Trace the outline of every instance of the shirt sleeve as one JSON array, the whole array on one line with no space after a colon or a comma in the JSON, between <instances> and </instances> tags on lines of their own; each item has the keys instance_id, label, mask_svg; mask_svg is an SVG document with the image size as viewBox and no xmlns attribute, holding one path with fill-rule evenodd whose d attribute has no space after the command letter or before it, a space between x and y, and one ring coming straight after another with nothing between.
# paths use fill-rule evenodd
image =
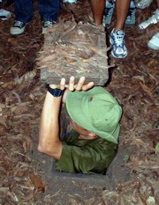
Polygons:
<instances>
[{"instance_id":1,"label":"shirt sleeve","mask_svg":"<svg viewBox=\"0 0 159 205\"><path fill-rule=\"evenodd\" d=\"M106 143L106 145L102 143L99 144L94 147L93 146L85 145L84 147L80 147L71 145L68 145L64 143L63 146L62 154L60 160L57 161L56 165L56 169L60 171L70 172L83 173L91 174L92 173L105 173L106 168L108 167L114 158L116 154L116 145L115 145L111 143Z\"/></svg>"}]
</instances>

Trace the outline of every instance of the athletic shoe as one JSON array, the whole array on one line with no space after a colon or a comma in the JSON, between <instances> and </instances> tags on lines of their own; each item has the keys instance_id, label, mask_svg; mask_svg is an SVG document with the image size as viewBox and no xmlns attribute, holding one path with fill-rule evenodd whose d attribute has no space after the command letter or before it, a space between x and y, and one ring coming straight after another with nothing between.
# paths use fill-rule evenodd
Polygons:
<instances>
[{"instance_id":1,"label":"athletic shoe","mask_svg":"<svg viewBox=\"0 0 159 205\"><path fill-rule=\"evenodd\" d=\"M16 20L13 25L10 29L10 34L13 35L18 35L24 33L26 25L26 23Z\"/></svg>"},{"instance_id":2,"label":"athletic shoe","mask_svg":"<svg viewBox=\"0 0 159 205\"><path fill-rule=\"evenodd\" d=\"M53 21L43 21L42 26L42 32L43 34L46 33L48 27L49 27L55 24L57 22Z\"/></svg>"},{"instance_id":3,"label":"athletic shoe","mask_svg":"<svg viewBox=\"0 0 159 205\"><path fill-rule=\"evenodd\" d=\"M136 7L140 9L144 9L150 5L151 4L153 0L140 0L136 5Z\"/></svg>"},{"instance_id":4,"label":"athletic shoe","mask_svg":"<svg viewBox=\"0 0 159 205\"><path fill-rule=\"evenodd\" d=\"M114 29L113 29L110 35L110 39L109 37L110 43L112 47L111 53L114 58L124 58L126 57L128 53L125 43L125 38L124 40L125 34L123 30L118 30L115 32L114 33Z\"/></svg>"},{"instance_id":5,"label":"athletic shoe","mask_svg":"<svg viewBox=\"0 0 159 205\"><path fill-rule=\"evenodd\" d=\"M158 23L159 21L159 10L158 8L150 18L149 16L149 19L139 24L139 28L142 29L144 29L148 27L149 25Z\"/></svg>"},{"instance_id":6,"label":"athletic shoe","mask_svg":"<svg viewBox=\"0 0 159 205\"><path fill-rule=\"evenodd\" d=\"M115 4L110 2L107 0L106 2L103 18L103 25L105 26L110 25L112 18L114 12Z\"/></svg>"},{"instance_id":7,"label":"athletic shoe","mask_svg":"<svg viewBox=\"0 0 159 205\"><path fill-rule=\"evenodd\" d=\"M131 1L129 10L127 16L125 23L126 26L130 26L135 25L136 19L136 9L135 5L133 1Z\"/></svg>"},{"instance_id":8,"label":"athletic shoe","mask_svg":"<svg viewBox=\"0 0 159 205\"><path fill-rule=\"evenodd\" d=\"M147 45L148 45L148 47L155 50L159 50L159 32L157 32L149 41Z\"/></svg>"},{"instance_id":9,"label":"athletic shoe","mask_svg":"<svg viewBox=\"0 0 159 205\"><path fill-rule=\"evenodd\" d=\"M6 20L10 18L12 13L9 11L2 9L0 9L0 19L2 20Z\"/></svg>"},{"instance_id":10,"label":"athletic shoe","mask_svg":"<svg viewBox=\"0 0 159 205\"><path fill-rule=\"evenodd\" d=\"M76 5L77 1L78 0L63 0L63 3L68 3L72 4L75 3Z\"/></svg>"}]
</instances>

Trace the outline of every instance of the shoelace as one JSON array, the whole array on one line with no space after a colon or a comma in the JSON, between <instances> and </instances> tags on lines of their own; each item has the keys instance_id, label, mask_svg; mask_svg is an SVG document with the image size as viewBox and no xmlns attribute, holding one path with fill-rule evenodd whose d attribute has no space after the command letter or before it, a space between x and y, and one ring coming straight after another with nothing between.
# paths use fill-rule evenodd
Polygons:
<instances>
[{"instance_id":1,"label":"shoelace","mask_svg":"<svg viewBox=\"0 0 159 205\"><path fill-rule=\"evenodd\" d=\"M19 21L15 21L14 26L18 27L22 27L23 26L23 22Z\"/></svg>"},{"instance_id":2,"label":"shoelace","mask_svg":"<svg viewBox=\"0 0 159 205\"><path fill-rule=\"evenodd\" d=\"M119 35L118 30L115 35L117 36L115 37L114 38L115 44L118 46L122 45L124 42L124 34L120 34Z\"/></svg>"}]
</instances>

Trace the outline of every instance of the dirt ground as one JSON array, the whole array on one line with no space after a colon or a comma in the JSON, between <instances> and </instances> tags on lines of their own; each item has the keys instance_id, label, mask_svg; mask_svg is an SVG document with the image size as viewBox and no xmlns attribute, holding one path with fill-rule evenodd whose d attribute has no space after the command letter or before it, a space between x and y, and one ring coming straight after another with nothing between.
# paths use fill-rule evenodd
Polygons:
<instances>
[{"instance_id":1,"label":"dirt ground","mask_svg":"<svg viewBox=\"0 0 159 205\"><path fill-rule=\"evenodd\" d=\"M137 9L137 19L136 26L125 28L127 46L129 50L129 54L127 58L123 59L114 59L109 55L109 63L115 66L110 69L110 79L106 87L118 100L123 108L123 114L121 125L119 152L108 171L107 176L95 176L75 175L55 173L53 169L53 160L37 152L38 133L40 117L44 98L46 93L44 85L40 81L40 72L36 68L36 64L37 56L44 42L44 37L41 33L41 23L39 15L36 8L34 19L28 26L25 33L16 37L12 37L9 32L10 27L14 20L14 15L7 21L0 21L0 145L0 164L0 204L3 205L49 205L147 205L155 205L159 204L159 62L158 57L159 51L154 51L147 48L147 42L157 30L158 25L154 25L145 30L139 30L137 25L145 19L157 8L154 2L150 7L142 11ZM60 14L59 18L68 19L70 13L74 15L77 21L89 21L91 17L88 14L89 8L87 2L79 1L77 6L63 5ZM111 26L107 29L109 34L114 24L114 18ZM14 12L13 6L7 8Z\"/></svg>"}]
</instances>

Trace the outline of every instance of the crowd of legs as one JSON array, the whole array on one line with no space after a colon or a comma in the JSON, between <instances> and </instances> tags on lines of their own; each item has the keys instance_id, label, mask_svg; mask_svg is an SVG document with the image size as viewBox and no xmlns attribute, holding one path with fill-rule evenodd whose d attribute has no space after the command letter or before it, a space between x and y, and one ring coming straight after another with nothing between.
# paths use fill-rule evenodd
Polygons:
<instances>
[{"instance_id":1,"label":"crowd of legs","mask_svg":"<svg viewBox=\"0 0 159 205\"><path fill-rule=\"evenodd\" d=\"M111 55L115 58L125 58L128 54L128 50L126 45L124 27L128 25L131 26L135 24L135 17L136 9L144 9L150 5L154 0L91 0L90 4L92 11L94 20L94 24L98 26L102 25L106 27L110 24L114 12L115 14L115 24L112 30L109 35L109 42L111 46ZM24 33L27 25L33 18L34 14L33 1L31 0L14 0L14 6L15 20L13 24L10 29L11 35L18 35ZM38 0L38 10L41 17L42 23L42 33L46 32L48 27L54 25L58 19L58 15L60 8L61 0ZM138 26L139 29L145 29L152 24L155 24L159 22L159 0L157 0L157 8L152 15L152 16L147 19L143 22L141 22ZM148 47L152 49L159 50L159 32L157 32L150 40L148 43ZM0 9L0 16L4 17L4 11L7 16L9 12ZM77 3L77 0L71 0L71 3ZM69 3L69 0L66 1Z\"/></svg>"}]
</instances>

